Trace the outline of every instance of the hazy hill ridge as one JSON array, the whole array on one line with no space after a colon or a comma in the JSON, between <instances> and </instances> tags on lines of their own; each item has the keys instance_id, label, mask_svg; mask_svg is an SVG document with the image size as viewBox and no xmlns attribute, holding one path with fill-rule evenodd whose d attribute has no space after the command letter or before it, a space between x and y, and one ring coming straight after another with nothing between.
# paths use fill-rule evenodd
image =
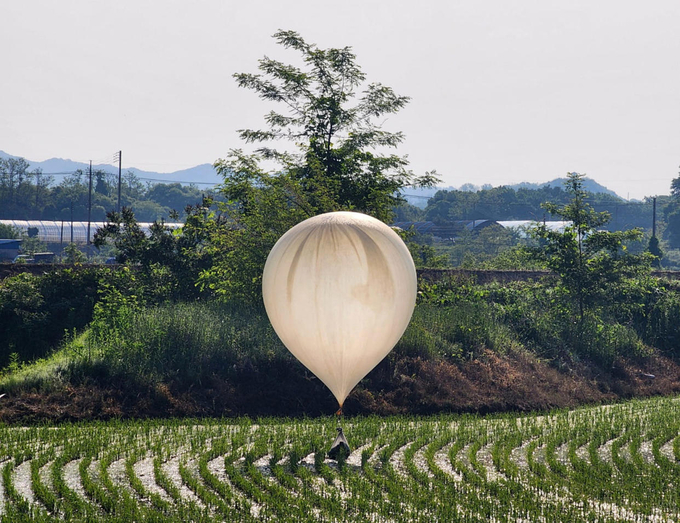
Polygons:
<instances>
[{"instance_id":1,"label":"hazy hill ridge","mask_svg":"<svg viewBox=\"0 0 680 523\"><path fill-rule=\"evenodd\" d=\"M217 175L211 164L201 164L190 168L167 173L148 171L128 166L123 162L122 169L123 173L130 171L144 181L172 183L176 182L193 183L203 186L221 183L222 179ZM40 162L25 159L30 165L31 170L39 168L46 174L55 173L69 173L80 169L86 172L90 163L74 161L69 159L53 158ZM94 169L117 174L118 170L117 166L106 164L92 165ZM20 158L0 150L0 158ZM54 180L58 183L62 177L56 176Z\"/></svg>"},{"instance_id":2,"label":"hazy hill ridge","mask_svg":"<svg viewBox=\"0 0 680 523\"><path fill-rule=\"evenodd\" d=\"M445 187L421 188L414 188L410 187L404 190L403 193L409 203L421 208L425 207L428 199L432 197L440 190L452 191L457 190L469 192L476 192L480 190L494 188L489 184L485 184L480 186L469 183L456 187L451 186ZM521 189L538 189L546 186L563 188L566 177L556 178L550 181L541 183L523 182L512 184L500 184L516 190ZM583 188L587 191L593 193L604 193L615 197L624 200L621 196L590 178L586 177L583 181Z\"/></svg>"},{"instance_id":3,"label":"hazy hill ridge","mask_svg":"<svg viewBox=\"0 0 680 523\"><path fill-rule=\"evenodd\" d=\"M222 183L222 179L217 175L211 164L205 163L190 168L167 173L148 171L123 165L123 172L130 171L144 181L173 183L180 182L206 185ZM44 174L55 173L66 173L81 169L85 171L89 168L89 163L73 161L69 159L53 158L38 163L27 159L32 169L41 168ZM408 196L412 196L415 201L410 202L416 204L423 204L439 190L452 190L475 191L486 188L491 188L490 184L479 186L467 183L456 189L454 186L427 188L408 188L403 192ZM537 189L544 186L557 187L563 187L566 178L562 177L543 183L522 182L514 184L507 184L506 186L515 189ZM585 190L594 193L603 193L622 198L614 192L590 178L585 178L583 184ZM106 164L93 165L93 169L98 169L117 174L117 166ZM0 158L19 158L0 150ZM57 184L60 178L56 178Z\"/></svg>"}]
</instances>

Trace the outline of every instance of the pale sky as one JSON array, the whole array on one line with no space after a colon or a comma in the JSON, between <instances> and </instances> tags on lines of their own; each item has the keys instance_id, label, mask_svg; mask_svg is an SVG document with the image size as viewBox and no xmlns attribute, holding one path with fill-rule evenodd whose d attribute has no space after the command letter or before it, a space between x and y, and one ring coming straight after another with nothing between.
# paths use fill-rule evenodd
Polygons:
<instances>
[{"instance_id":1,"label":"pale sky","mask_svg":"<svg viewBox=\"0 0 680 523\"><path fill-rule=\"evenodd\" d=\"M407 155L416 174L436 168L447 185L459 186L465 183L501 185L523 181L544 182L572 171L582 172L625 197L636 198L667 193L680 164L680 2L676 0L579 0L359 1L331 2L304 0L177 1L163 0L2 0L0 46L3 70L0 82L0 150L35 161L58 157L81 161L110 159L116 151L123 150L123 167L169 172L220 159L232 148L243 147L235 130L263 127L262 116L272 108L250 91L236 87L233 72L256 72L258 59L265 55L285 61L296 61L297 55L276 45L271 36L277 29L292 29L322 48L351 46L369 81L380 82L413 99L406 108L385 122L385 130L403 131L407 138L398 152Z\"/></svg>"}]
</instances>

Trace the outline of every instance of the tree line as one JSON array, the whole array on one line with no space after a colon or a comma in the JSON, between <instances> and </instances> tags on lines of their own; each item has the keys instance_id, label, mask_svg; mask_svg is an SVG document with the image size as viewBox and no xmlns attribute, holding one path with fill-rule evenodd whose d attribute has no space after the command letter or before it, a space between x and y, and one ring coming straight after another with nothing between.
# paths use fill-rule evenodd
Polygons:
<instances>
[{"instance_id":1,"label":"tree line","mask_svg":"<svg viewBox=\"0 0 680 523\"><path fill-rule=\"evenodd\" d=\"M558 219L541 205L547 201L566 204L571 196L560 187L520 188L516 189L504 186L499 187L482 189L475 192L456 190L439 191L429 201L423 213L425 219L439 224L457 220L531 220L540 221ZM588 193L588 201L598 212L607 211L611 217L608 227L613 230L618 230L635 227L652 228L652 202L650 197L641 202L628 202L616 196L604 193ZM661 203L665 203L670 198L666 197Z\"/></svg>"},{"instance_id":2,"label":"tree line","mask_svg":"<svg viewBox=\"0 0 680 523\"><path fill-rule=\"evenodd\" d=\"M118 176L99 169L92 172L92 187L90 199L90 172L75 170L56 185L54 176L43 174L40 169L30 169L30 164L23 158L0 159L0 219L84 221L88 219L88 210L92 221L105 221L106 213L118 207ZM200 203L202 196L211 192L190 185L158 183L144 183L131 170L123 173L121 187L121 205L134 209L135 214L140 221L148 222L169 218L173 209L183 216L186 205Z\"/></svg>"}]
</instances>

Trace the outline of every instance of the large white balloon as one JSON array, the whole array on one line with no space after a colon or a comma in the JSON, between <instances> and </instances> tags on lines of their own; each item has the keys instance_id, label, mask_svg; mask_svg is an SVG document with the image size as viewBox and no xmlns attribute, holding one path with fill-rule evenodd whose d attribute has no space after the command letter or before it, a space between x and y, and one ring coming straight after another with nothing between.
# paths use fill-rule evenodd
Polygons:
<instances>
[{"instance_id":1,"label":"large white balloon","mask_svg":"<svg viewBox=\"0 0 680 523\"><path fill-rule=\"evenodd\" d=\"M283 235L270 252L263 272L263 295L266 311L277 334L288 349L332 391L341 406L353 387L391 351L407 327L414 308L417 290L417 281L414 263L406 246L396 233L378 219L356 212L336 212L319 215L301 222Z\"/></svg>"}]
</instances>

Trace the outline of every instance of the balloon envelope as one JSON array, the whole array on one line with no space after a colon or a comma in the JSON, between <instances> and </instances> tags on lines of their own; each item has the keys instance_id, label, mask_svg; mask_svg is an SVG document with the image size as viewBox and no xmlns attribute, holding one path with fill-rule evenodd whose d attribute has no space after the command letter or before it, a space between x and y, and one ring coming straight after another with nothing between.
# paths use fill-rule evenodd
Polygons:
<instances>
[{"instance_id":1,"label":"balloon envelope","mask_svg":"<svg viewBox=\"0 0 680 523\"><path fill-rule=\"evenodd\" d=\"M335 212L316 216L298 224L283 235L270 252L263 273L263 295L266 311L276 332L284 344L302 363L328 386L341 406L349 393L360 380L387 355L403 334L410 320L415 304L417 285L415 268L408 249L398 235L382 222L364 214L352 212Z\"/></svg>"}]
</instances>

